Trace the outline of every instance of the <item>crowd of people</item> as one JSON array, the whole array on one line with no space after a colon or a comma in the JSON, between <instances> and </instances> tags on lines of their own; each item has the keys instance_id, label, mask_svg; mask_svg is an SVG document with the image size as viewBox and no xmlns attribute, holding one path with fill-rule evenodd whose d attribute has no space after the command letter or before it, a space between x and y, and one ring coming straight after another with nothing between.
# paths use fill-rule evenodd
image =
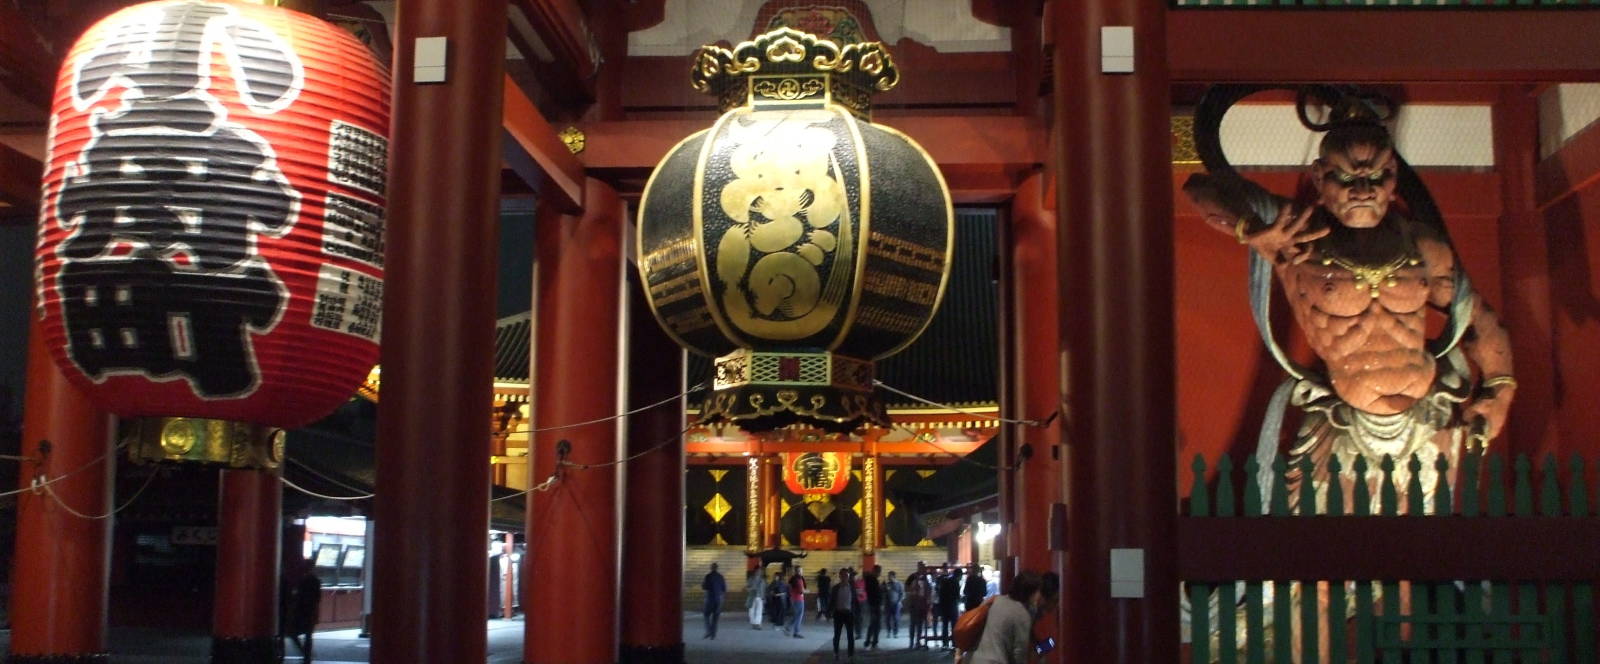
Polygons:
<instances>
[{"instance_id":1,"label":"crowd of people","mask_svg":"<svg viewBox=\"0 0 1600 664\"><path fill-rule=\"evenodd\" d=\"M860 572L852 568L822 569L811 578L800 565L787 565L768 576L764 568L751 569L746 578L745 597L749 626L757 631L769 626L782 637L802 638L806 615L814 611L813 621L833 623L833 652L854 656L858 637L865 650L880 649L880 637L900 638L904 616L909 648L955 650L954 629L960 614L983 607L995 617L985 623L982 643L961 661L977 664L1023 662L1027 659L1012 659L1017 641L1033 648L1032 627L1043 606L1054 600L1060 581L1052 574L1019 573L1007 595L999 596L997 575L976 564L964 567L948 564L931 567L919 561L916 571L901 581L893 570L886 573L879 564ZM705 638L714 640L727 586L714 562L701 587L706 593L705 616ZM1017 637L1021 614L1029 616L1021 637Z\"/></svg>"}]
</instances>

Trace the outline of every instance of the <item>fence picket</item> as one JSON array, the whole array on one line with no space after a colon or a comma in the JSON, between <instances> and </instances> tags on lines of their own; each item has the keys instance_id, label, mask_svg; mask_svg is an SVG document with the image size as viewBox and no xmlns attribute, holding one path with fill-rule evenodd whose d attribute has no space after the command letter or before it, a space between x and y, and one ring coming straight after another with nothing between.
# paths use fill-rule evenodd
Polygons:
<instances>
[{"instance_id":1,"label":"fence picket","mask_svg":"<svg viewBox=\"0 0 1600 664\"><path fill-rule=\"evenodd\" d=\"M1220 517L1231 517L1235 515L1233 488L1232 464L1228 455L1224 454L1220 458L1217 464L1217 474L1218 478L1214 509L1214 513Z\"/></svg>"},{"instance_id":2,"label":"fence picket","mask_svg":"<svg viewBox=\"0 0 1600 664\"><path fill-rule=\"evenodd\" d=\"M1346 586L1344 581L1336 580L1329 582L1329 616L1328 625L1329 653L1328 664L1345 664L1348 660L1346 652L1348 635L1347 628L1348 620ZM1331 481L1330 486L1338 483ZM1330 506L1333 504L1330 496Z\"/></svg>"},{"instance_id":3,"label":"fence picket","mask_svg":"<svg viewBox=\"0 0 1600 664\"><path fill-rule=\"evenodd\" d=\"M1381 585L1384 630L1395 629L1394 638L1398 642L1402 637L1400 618L1402 614L1400 610L1400 588L1399 583L1392 581L1384 581ZM1384 664L1402 664L1402 656L1399 647L1385 647L1382 654ZM1392 470L1392 462L1385 456L1385 465ZM1389 640L1386 635L1384 639L1386 645Z\"/></svg>"},{"instance_id":4,"label":"fence picket","mask_svg":"<svg viewBox=\"0 0 1600 664\"><path fill-rule=\"evenodd\" d=\"M1410 596L1409 618L1412 629L1410 637L1412 642L1430 643L1435 641L1437 632L1436 626L1425 621L1418 621L1414 618L1431 616L1434 612L1429 608L1432 604L1428 584L1424 583L1407 582L1403 584L1405 594ZM1411 664L1430 664L1434 661L1432 649L1412 649Z\"/></svg>"},{"instance_id":5,"label":"fence picket","mask_svg":"<svg viewBox=\"0 0 1600 664\"><path fill-rule=\"evenodd\" d=\"M1395 460L1389 455L1384 455L1380 462L1381 477L1380 484L1380 515L1385 516L1393 516L1397 515L1398 506L1397 489L1394 483Z\"/></svg>"},{"instance_id":6,"label":"fence picket","mask_svg":"<svg viewBox=\"0 0 1600 664\"><path fill-rule=\"evenodd\" d=\"M1454 514L1454 504L1451 484L1448 481L1450 466L1445 455L1440 455L1435 459L1434 468L1437 479L1433 515L1445 516Z\"/></svg>"},{"instance_id":7,"label":"fence picket","mask_svg":"<svg viewBox=\"0 0 1600 664\"><path fill-rule=\"evenodd\" d=\"M1457 590L1454 584L1448 582L1432 583L1434 596L1435 615L1439 617L1439 622L1435 627L1435 638L1440 647L1437 652L1437 660L1439 664L1456 664L1460 661L1458 647L1462 639L1461 626L1457 622L1458 611L1457 606Z\"/></svg>"},{"instance_id":8,"label":"fence picket","mask_svg":"<svg viewBox=\"0 0 1600 664\"><path fill-rule=\"evenodd\" d=\"M1519 517L1534 515L1533 505L1531 471L1531 463L1526 454L1518 454L1514 462L1514 514Z\"/></svg>"},{"instance_id":9,"label":"fence picket","mask_svg":"<svg viewBox=\"0 0 1600 664\"><path fill-rule=\"evenodd\" d=\"M1191 653L1193 662L1211 663L1210 638L1210 631L1211 584L1191 582L1189 586L1190 595Z\"/></svg>"},{"instance_id":10,"label":"fence picket","mask_svg":"<svg viewBox=\"0 0 1600 664\"><path fill-rule=\"evenodd\" d=\"M1234 582L1223 582L1217 587L1219 611L1217 629L1219 636L1218 652L1221 664L1237 664L1239 654L1237 641L1238 621L1237 587Z\"/></svg>"},{"instance_id":11,"label":"fence picket","mask_svg":"<svg viewBox=\"0 0 1600 664\"><path fill-rule=\"evenodd\" d=\"M1263 583L1259 581L1246 581L1246 614L1247 664L1265 664L1264 629Z\"/></svg>"},{"instance_id":12,"label":"fence picket","mask_svg":"<svg viewBox=\"0 0 1600 664\"><path fill-rule=\"evenodd\" d=\"M1406 465L1409 475L1406 488L1406 514L1414 516L1422 516L1426 514L1426 498L1421 477L1423 465L1418 455L1412 454Z\"/></svg>"},{"instance_id":13,"label":"fence picket","mask_svg":"<svg viewBox=\"0 0 1600 664\"><path fill-rule=\"evenodd\" d=\"M1468 582L1464 590L1463 612L1467 617L1467 624L1464 630L1464 637L1469 643L1482 644L1490 635L1484 624L1484 620L1487 614L1484 605L1483 584L1478 582ZM1464 650L1464 664L1484 664L1486 654L1485 649L1480 646Z\"/></svg>"},{"instance_id":14,"label":"fence picket","mask_svg":"<svg viewBox=\"0 0 1600 664\"><path fill-rule=\"evenodd\" d=\"M1289 516L1288 493L1286 480L1287 470L1287 461L1283 455L1278 455L1271 464L1272 472L1270 498L1270 513L1274 516Z\"/></svg>"},{"instance_id":15,"label":"fence picket","mask_svg":"<svg viewBox=\"0 0 1600 664\"><path fill-rule=\"evenodd\" d=\"M1190 494L1190 516L1197 517L1206 517L1211 516L1205 478L1207 466L1203 455L1197 453L1191 467L1194 475ZM1225 483L1226 478L1220 480Z\"/></svg>"},{"instance_id":16,"label":"fence picket","mask_svg":"<svg viewBox=\"0 0 1600 664\"><path fill-rule=\"evenodd\" d=\"M1592 583L1573 584L1572 590L1573 604L1572 618L1574 651L1572 661L1586 664L1599 661L1596 650L1596 628L1595 601Z\"/></svg>"},{"instance_id":17,"label":"fence picket","mask_svg":"<svg viewBox=\"0 0 1600 664\"><path fill-rule=\"evenodd\" d=\"M1490 616L1495 645L1492 655L1492 664L1512 664L1512 652L1509 647L1512 642L1512 634L1510 622L1510 601L1511 585L1503 583L1490 583L1491 599L1491 612ZM1491 460L1491 466L1495 464Z\"/></svg>"},{"instance_id":18,"label":"fence picket","mask_svg":"<svg viewBox=\"0 0 1600 664\"><path fill-rule=\"evenodd\" d=\"M1540 649L1537 645L1549 635L1545 633L1546 627L1532 622L1538 615L1539 610L1538 593L1536 586L1530 583L1517 584L1516 612L1519 622L1515 631L1517 642L1517 651L1522 661L1530 663L1539 661ZM1536 634L1539 638L1533 638Z\"/></svg>"},{"instance_id":19,"label":"fence picket","mask_svg":"<svg viewBox=\"0 0 1600 664\"><path fill-rule=\"evenodd\" d=\"M1327 464L1328 479L1324 509L1324 513L1331 515L1342 515L1346 513L1342 476L1342 465L1338 459L1337 455L1330 455Z\"/></svg>"},{"instance_id":20,"label":"fence picket","mask_svg":"<svg viewBox=\"0 0 1600 664\"><path fill-rule=\"evenodd\" d=\"M1589 510L1587 497L1585 461L1580 455L1574 454L1570 461L1569 470L1568 513L1574 517L1587 517Z\"/></svg>"},{"instance_id":21,"label":"fence picket","mask_svg":"<svg viewBox=\"0 0 1600 664\"><path fill-rule=\"evenodd\" d=\"M1352 469L1356 477L1352 488L1352 498L1353 514L1357 516L1366 516L1371 514L1371 498L1368 474L1369 467L1364 455L1357 455L1353 463Z\"/></svg>"},{"instance_id":22,"label":"fence picket","mask_svg":"<svg viewBox=\"0 0 1600 664\"><path fill-rule=\"evenodd\" d=\"M1549 584L1544 587L1545 602L1544 606L1550 630L1549 639L1551 646L1549 650L1550 656L1548 660L1549 664L1566 664L1568 660L1566 656L1566 595L1564 586L1560 584Z\"/></svg>"},{"instance_id":23,"label":"fence picket","mask_svg":"<svg viewBox=\"0 0 1600 664\"><path fill-rule=\"evenodd\" d=\"M1264 513L1262 509L1262 488L1259 483L1259 463L1253 454L1246 457L1243 469L1244 473L1244 486L1242 498L1244 516L1262 516Z\"/></svg>"},{"instance_id":24,"label":"fence picket","mask_svg":"<svg viewBox=\"0 0 1600 664\"><path fill-rule=\"evenodd\" d=\"M1273 618L1272 633L1273 664L1292 662L1293 653L1292 645L1293 637L1292 621L1293 595L1290 581L1273 581Z\"/></svg>"},{"instance_id":25,"label":"fence picket","mask_svg":"<svg viewBox=\"0 0 1600 664\"><path fill-rule=\"evenodd\" d=\"M1507 513L1503 474L1504 465L1503 454L1494 454L1489 456L1488 464L1489 472L1486 512L1489 517L1504 517Z\"/></svg>"},{"instance_id":26,"label":"fence picket","mask_svg":"<svg viewBox=\"0 0 1600 664\"><path fill-rule=\"evenodd\" d=\"M1317 513L1315 484L1312 480L1316 466L1309 456L1302 458L1298 464L1300 481L1298 503L1298 514L1303 515L1313 515Z\"/></svg>"},{"instance_id":27,"label":"fence picket","mask_svg":"<svg viewBox=\"0 0 1600 664\"><path fill-rule=\"evenodd\" d=\"M1356 581L1356 637L1357 659L1360 664L1375 664L1374 637L1373 633L1376 622L1374 611L1373 582L1367 581Z\"/></svg>"},{"instance_id":28,"label":"fence picket","mask_svg":"<svg viewBox=\"0 0 1600 664\"><path fill-rule=\"evenodd\" d=\"M1542 476L1540 485L1539 508L1541 516L1562 516L1560 493L1557 479L1558 469L1557 463L1553 454L1547 454L1541 466L1541 472Z\"/></svg>"},{"instance_id":29,"label":"fence picket","mask_svg":"<svg viewBox=\"0 0 1600 664\"><path fill-rule=\"evenodd\" d=\"M1470 451L1464 456L1457 485L1457 492L1461 501L1461 516L1475 517L1480 515L1480 506L1482 502L1482 484L1479 480L1482 455L1479 451Z\"/></svg>"},{"instance_id":30,"label":"fence picket","mask_svg":"<svg viewBox=\"0 0 1600 664\"><path fill-rule=\"evenodd\" d=\"M1319 607L1320 601L1319 583L1312 581L1306 581L1298 584L1301 591L1299 599L1300 611L1300 624L1301 662L1307 664L1316 664L1319 660Z\"/></svg>"}]
</instances>

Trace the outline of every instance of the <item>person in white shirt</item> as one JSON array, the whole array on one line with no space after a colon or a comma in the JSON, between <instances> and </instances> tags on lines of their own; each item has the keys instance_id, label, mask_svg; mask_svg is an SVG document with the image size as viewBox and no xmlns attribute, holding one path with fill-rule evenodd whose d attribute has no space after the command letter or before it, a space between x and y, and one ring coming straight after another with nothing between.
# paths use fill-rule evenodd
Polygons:
<instances>
[{"instance_id":1,"label":"person in white shirt","mask_svg":"<svg viewBox=\"0 0 1600 664\"><path fill-rule=\"evenodd\" d=\"M1038 573L1023 571L1015 578L1008 593L996 596L989 607L983 631L977 647L968 657L962 660L964 664L1027 664L1033 652L1032 629L1036 612L1042 601L1041 595L1042 579Z\"/></svg>"}]
</instances>

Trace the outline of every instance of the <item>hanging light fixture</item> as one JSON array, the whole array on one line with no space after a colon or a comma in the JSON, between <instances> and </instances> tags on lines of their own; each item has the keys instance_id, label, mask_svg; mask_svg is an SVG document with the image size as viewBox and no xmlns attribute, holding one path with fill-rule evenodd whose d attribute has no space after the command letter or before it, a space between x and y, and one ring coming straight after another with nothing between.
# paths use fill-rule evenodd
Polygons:
<instances>
[{"instance_id":1,"label":"hanging light fixture","mask_svg":"<svg viewBox=\"0 0 1600 664\"><path fill-rule=\"evenodd\" d=\"M873 387L873 361L903 349L923 331L940 303L949 273L954 217L949 192L934 161L905 134L870 122L870 95L893 88L900 76L887 51L877 41L842 45L788 28L779 28L729 49L708 44L694 55L692 86L717 98L723 114L712 127L683 140L661 161L647 184L639 207L638 264L653 311L669 334L689 350L715 358L715 388L701 409L702 421L732 421L748 431L762 431L799 422L834 431L849 431L865 423L888 425L888 416Z\"/></svg>"}]
</instances>

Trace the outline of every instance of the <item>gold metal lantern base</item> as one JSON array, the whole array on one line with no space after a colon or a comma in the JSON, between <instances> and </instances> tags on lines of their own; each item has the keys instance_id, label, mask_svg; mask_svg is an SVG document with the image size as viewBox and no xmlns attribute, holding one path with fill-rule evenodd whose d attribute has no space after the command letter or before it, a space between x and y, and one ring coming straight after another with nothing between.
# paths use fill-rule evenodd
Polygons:
<instances>
[{"instance_id":1,"label":"gold metal lantern base","mask_svg":"<svg viewBox=\"0 0 1600 664\"><path fill-rule=\"evenodd\" d=\"M208 464L243 469L277 469L283 461L285 432L281 429L224 420L176 417L172 418L142 418L134 421L130 435L133 439L129 447L129 458L136 463L163 463Z\"/></svg>"},{"instance_id":2,"label":"gold metal lantern base","mask_svg":"<svg viewBox=\"0 0 1600 664\"><path fill-rule=\"evenodd\" d=\"M873 391L873 363L826 352L756 351L741 349L716 359L714 390L702 407L701 418L707 423L725 421L751 432L766 431L798 423L833 432L849 432L865 424L889 426L887 410Z\"/></svg>"}]
</instances>

